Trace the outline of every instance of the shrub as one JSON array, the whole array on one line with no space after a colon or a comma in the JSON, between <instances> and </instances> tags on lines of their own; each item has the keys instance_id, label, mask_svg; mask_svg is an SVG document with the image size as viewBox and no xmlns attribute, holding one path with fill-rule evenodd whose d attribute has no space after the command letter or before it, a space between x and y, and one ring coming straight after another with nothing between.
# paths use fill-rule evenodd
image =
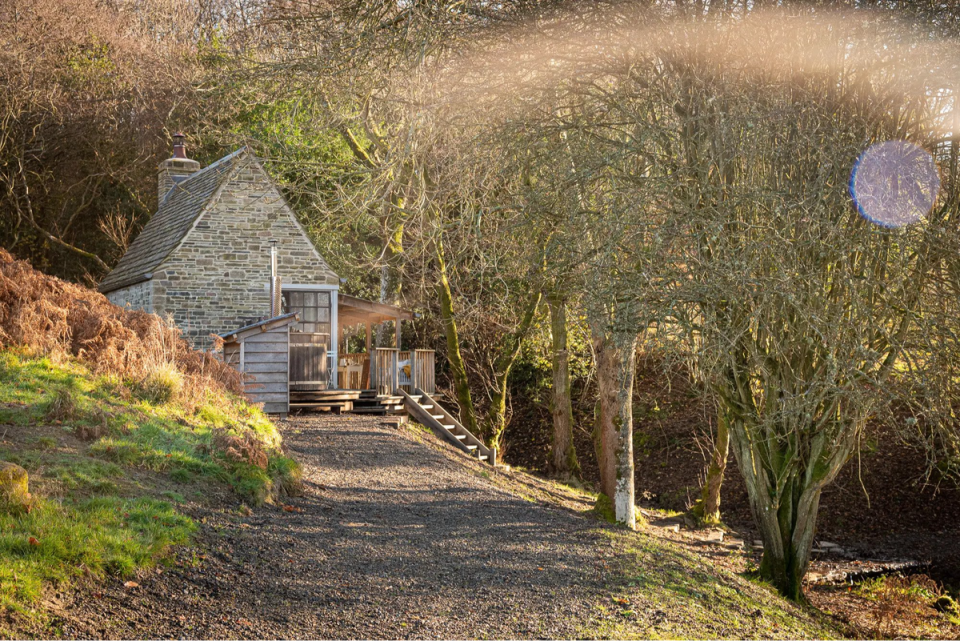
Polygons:
<instances>
[{"instance_id":1,"label":"shrub","mask_svg":"<svg viewBox=\"0 0 960 641\"><path fill-rule=\"evenodd\" d=\"M137 393L140 398L154 404L160 405L178 400L183 392L184 384L183 374L171 363L166 363L150 371L137 385Z\"/></svg>"},{"instance_id":2,"label":"shrub","mask_svg":"<svg viewBox=\"0 0 960 641\"><path fill-rule=\"evenodd\" d=\"M78 415L78 410L77 403L72 390L68 387L59 387L49 402L44 417L50 421L58 421L62 422L71 420Z\"/></svg>"},{"instance_id":3,"label":"shrub","mask_svg":"<svg viewBox=\"0 0 960 641\"><path fill-rule=\"evenodd\" d=\"M267 469L269 474L274 480L276 488L281 495L290 496L299 496L303 494L303 478L302 469L296 461L286 456L280 455L276 455L270 458L269 464Z\"/></svg>"},{"instance_id":4,"label":"shrub","mask_svg":"<svg viewBox=\"0 0 960 641\"><path fill-rule=\"evenodd\" d=\"M248 463L262 470L267 470L269 458L262 444L251 431L245 431L241 437L219 429L214 436L213 445L228 461Z\"/></svg>"}]
</instances>

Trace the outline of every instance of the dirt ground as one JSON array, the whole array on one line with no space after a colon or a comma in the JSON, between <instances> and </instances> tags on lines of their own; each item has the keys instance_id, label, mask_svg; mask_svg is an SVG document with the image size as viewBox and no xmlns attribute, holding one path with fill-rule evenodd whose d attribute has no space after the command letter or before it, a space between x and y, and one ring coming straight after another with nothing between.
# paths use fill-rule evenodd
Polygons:
<instances>
[{"instance_id":1,"label":"dirt ground","mask_svg":"<svg viewBox=\"0 0 960 641\"><path fill-rule=\"evenodd\" d=\"M889 430L872 427L863 440L862 454L849 462L836 481L823 492L818 521L818 537L864 557L928 562L931 577L960 589L960 488L946 484L936 487L922 483L925 461L921 453L899 441ZM665 373L658 362L641 360L638 364L635 412L636 489L642 507L684 512L698 497L710 445L705 435L710 418L682 375ZM505 461L533 470L546 470L549 453L549 431L536 426L549 425L549 410L546 404L520 405L507 433ZM746 492L732 454L722 490L722 510L724 522L747 537L756 536ZM599 477L589 429L592 408L580 408L576 444L585 480Z\"/></svg>"}]
</instances>

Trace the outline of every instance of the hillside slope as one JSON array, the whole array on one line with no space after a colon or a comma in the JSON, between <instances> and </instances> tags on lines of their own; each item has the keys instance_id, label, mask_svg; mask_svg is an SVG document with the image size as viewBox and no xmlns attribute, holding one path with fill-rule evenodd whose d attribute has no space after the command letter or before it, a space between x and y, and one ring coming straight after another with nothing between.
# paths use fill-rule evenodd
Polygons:
<instances>
[{"instance_id":1,"label":"hillside slope","mask_svg":"<svg viewBox=\"0 0 960 641\"><path fill-rule=\"evenodd\" d=\"M29 473L30 500L0 504L0 636L18 636L24 625L45 628L51 601L75 584L98 585L108 579L132 581L146 569L167 558L172 546L189 542L198 525L189 513L191 504L257 505L300 490L298 464L284 455L277 427L258 409L239 398L240 375L208 354L193 351L179 336L178 331L154 315L119 309L97 292L44 275L0 249L0 463L7 469L23 468Z\"/></svg>"}]
</instances>

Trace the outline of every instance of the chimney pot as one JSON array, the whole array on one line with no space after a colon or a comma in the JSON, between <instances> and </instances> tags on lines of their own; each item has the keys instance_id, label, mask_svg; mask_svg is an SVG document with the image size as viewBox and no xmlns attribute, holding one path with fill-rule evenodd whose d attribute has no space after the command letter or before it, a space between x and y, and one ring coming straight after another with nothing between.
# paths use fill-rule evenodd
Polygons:
<instances>
[{"instance_id":1,"label":"chimney pot","mask_svg":"<svg viewBox=\"0 0 960 641\"><path fill-rule=\"evenodd\" d=\"M173 147L173 158L179 158L186 159L185 136L183 133L177 133L173 135L174 144Z\"/></svg>"}]
</instances>

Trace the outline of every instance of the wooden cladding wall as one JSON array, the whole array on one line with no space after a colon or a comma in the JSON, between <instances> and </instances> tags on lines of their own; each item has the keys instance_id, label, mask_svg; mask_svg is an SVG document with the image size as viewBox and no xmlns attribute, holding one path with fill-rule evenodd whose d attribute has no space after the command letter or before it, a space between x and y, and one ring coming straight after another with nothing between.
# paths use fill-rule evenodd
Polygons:
<instances>
[{"instance_id":1,"label":"wooden cladding wall","mask_svg":"<svg viewBox=\"0 0 960 641\"><path fill-rule=\"evenodd\" d=\"M265 412L273 414L286 414L289 410L289 326L282 326L249 336L236 343L224 345L224 358L229 362L238 357L238 370L244 374L245 393L252 402L263 403Z\"/></svg>"}]
</instances>

